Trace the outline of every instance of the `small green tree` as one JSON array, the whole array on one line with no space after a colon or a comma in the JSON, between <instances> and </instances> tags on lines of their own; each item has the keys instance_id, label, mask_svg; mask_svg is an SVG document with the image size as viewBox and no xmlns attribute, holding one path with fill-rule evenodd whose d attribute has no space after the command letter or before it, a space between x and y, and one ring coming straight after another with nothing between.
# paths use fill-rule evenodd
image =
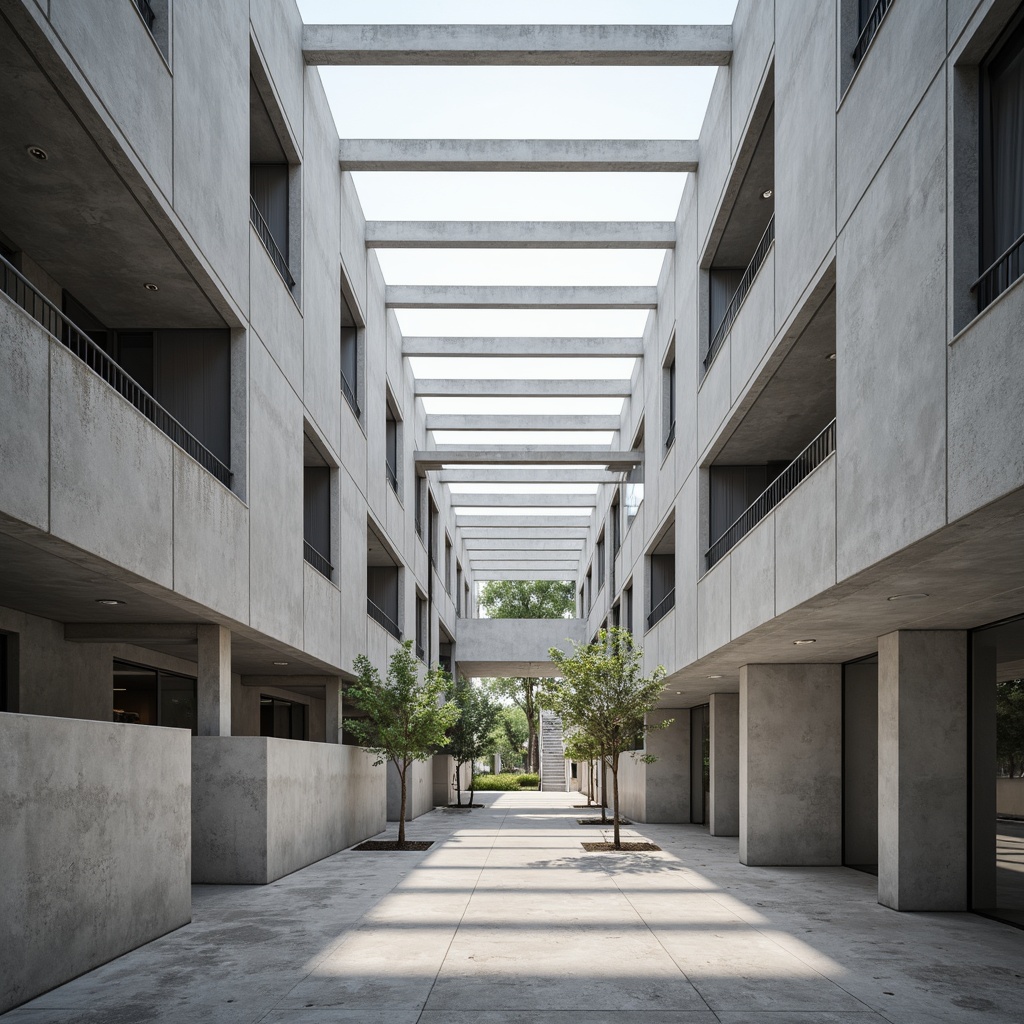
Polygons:
<instances>
[{"instance_id":1,"label":"small green tree","mask_svg":"<svg viewBox=\"0 0 1024 1024\"><path fill-rule=\"evenodd\" d=\"M455 764L455 782L457 793L457 805L461 807L461 769L468 762L471 766L471 779L475 774L472 769L475 760L484 756L493 749L492 733L496 727L502 707L483 687L473 685L470 679L460 679L447 694L459 711L459 718L448 731L448 740L441 752L451 755ZM470 806L473 802L475 783L471 781L470 790Z\"/></svg>"},{"instance_id":2,"label":"small green tree","mask_svg":"<svg viewBox=\"0 0 1024 1024\"><path fill-rule=\"evenodd\" d=\"M664 671L660 666L648 677L642 676L642 649L634 646L632 635L628 630L614 627L600 630L595 641L586 645L574 644L572 653L567 655L556 647L549 652L562 676L547 683L541 694L541 703L561 716L564 725L579 730L602 751L613 778L613 808L614 848L621 849L618 781L619 761L624 752L633 751L638 738L653 730L667 727L672 720L650 725L646 717L654 708L661 694ZM632 755L647 764L657 761L653 755Z\"/></svg>"},{"instance_id":3,"label":"small green tree","mask_svg":"<svg viewBox=\"0 0 1024 1024\"><path fill-rule=\"evenodd\" d=\"M492 749L501 756L502 764L510 767L523 768L529 732L525 714L520 707L514 705L501 707L496 725L492 733Z\"/></svg>"},{"instance_id":4,"label":"small green tree","mask_svg":"<svg viewBox=\"0 0 1024 1024\"><path fill-rule=\"evenodd\" d=\"M377 756L375 766L389 761L394 764L399 776L401 793L398 842L404 845L408 771L413 762L429 758L445 744L447 732L455 725L459 712L455 702L444 700L444 696L453 684L448 672L438 667L428 671L422 685L418 679L418 662L412 654L412 640L407 640L390 657L386 678L382 680L378 671L365 655L359 655L353 664L359 679L346 690L346 697L365 717L345 718L345 727L361 745Z\"/></svg>"},{"instance_id":5,"label":"small green tree","mask_svg":"<svg viewBox=\"0 0 1024 1024\"><path fill-rule=\"evenodd\" d=\"M587 806L592 806L593 802L592 796L594 788L594 762L602 760L602 752L596 742L587 734L576 729L566 737L564 745L566 759L573 761L579 765L585 762L587 766L588 777ZM602 820L605 820L605 808L602 802Z\"/></svg>"}]
</instances>

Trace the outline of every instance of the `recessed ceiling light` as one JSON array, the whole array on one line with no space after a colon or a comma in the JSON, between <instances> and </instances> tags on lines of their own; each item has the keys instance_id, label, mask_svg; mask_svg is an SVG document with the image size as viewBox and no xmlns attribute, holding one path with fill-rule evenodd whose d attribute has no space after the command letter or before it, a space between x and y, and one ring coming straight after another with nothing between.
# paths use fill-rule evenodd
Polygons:
<instances>
[{"instance_id":1,"label":"recessed ceiling light","mask_svg":"<svg viewBox=\"0 0 1024 1024\"><path fill-rule=\"evenodd\" d=\"M816 643L816 639L811 638L809 639L801 639L793 641L794 645L808 645Z\"/></svg>"},{"instance_id":2,"label":"recessed ceiling light","mask_svg":"<svg viewBox=\"0 0 1024 1024\"><path fill-rule=\"evenodd\" d=\"M282 667L289 665L289 662L285 661L274 661L272 665Z\"/></svg>"},{"instance_id":3,"label":"recessed ceiling light","mask_svg":"<svg viewBox=\"0 0 1024 1024\"><path fill-rule=\"evenodd\" d=\"M888 597L887 600L890 601L911 600L922 599L929 597L929 594L921 592L915 593L898 594Z\"/></svg>"},{"instance_id":4,"label":"recessed ceiling light","mask_svg":"<svg viewBox=\"0 0 1024 1024\"><path fill-rule=\"evenodd\" d=\"M122 605L126 603L122 600L116 599L97 599L96 603L107 606L115 606Z\"/></svg>"},{"instance_id":5,"label":"recessed ceiling light","mask_svg":"<svg viewBox=\"0 0 1024 1024\"><path fill-rule=\"evenodd\" d=\"M676 695L681 695L681 691L675 691Z\"/></svg>"},{"instance_id":6,"label":"recessed ceiling light","mask_svg":"<svg viewBox=\"0 0 1024 1024\"><path fill-rule=\"evenodd\" d=\"M831 361L835 361L836 359L836 353L834 352L827 356L827 359Z\"/></svg>"},{"instance_id":7,"label":"recessed ceiling light","mask_svg":"<svg viewBox=\"0 0 1024 1024\"><path fill-rule=\"evenodd\" d=\"M773 189L766 189L762 194L763 199L768 199L772 198L773 194Z\"/></svg>"},{"instance_id":8,"label":"recessed ceiling light","mask_svg":"<svg viewBox=\"0 0 1024 1024\"><path fill-rule=\"evenodd\" d=\"M26 148L27 153L32 157L43 162L48 159L48 155L45 150L38 146L31 145Z\"/></svg>"},{"instance_id":9,"label":"recessed ceiling light","mask_svg":"<svg viewBox=\"0 0 1024 1024\"><path fill-rule=\"evenodd\" d=\"M707 677L707 678L712 679L718 679L722 678L722 674L712 674Z\"/></svg>"},{"instance_id":10,"label":"recessed ceiling light","mask_svg":"<svg viewBox=\"0 0 1024 1024\"><path fill-rule=\"evenodd\" d=\"M159 286L152 282L144 282L143 287L147 290L154 292L159 291Z\"/></svg>"}]
</instances>

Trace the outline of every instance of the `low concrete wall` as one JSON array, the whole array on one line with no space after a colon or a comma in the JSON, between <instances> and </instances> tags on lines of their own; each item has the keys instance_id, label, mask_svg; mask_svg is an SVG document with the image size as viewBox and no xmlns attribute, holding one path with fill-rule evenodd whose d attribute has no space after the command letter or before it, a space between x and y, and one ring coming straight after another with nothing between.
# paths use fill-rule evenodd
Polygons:
<instances>
[{"instance_id":1,"label":"low concrete wall","mask_svg":"<svg viewBox=\"0 0 1024 1024\"><path fill-rule=\"evenodd\" d=\"M345 848L385 829L385 774L383 768L372 768L372 757L358 747L259 737L192 737L192 819L193 881L198 883L265 884Z\"/></svg>"},{"instance_id":2,"label":"low concrete wall","mask_svg":"<svg viewBox=\"0 0 1024 1024\"><path fill-rule=\"evenodd\" d=\"M406 820L411 820L433 809L435 805L434 772L434 758L429 760L414 762L408 770ZM400 782L397 770L390 761L387 766L387 821L398 821L400 816L401 792Z\"/></svg>"},{"instance_id":3,"label":"low concrete wall","mask_svg":"<svg viewBox=\"0 0 1024 1024\"><path fill-rule=\"evenodd\" d=\"M1001 816L1018 817L1024 817L1024 778L996 778L996 800L997 814Z\"/></svg>"},{"instance_id":4,"label":"low concrete wall","mask_svg":"<svg viewBox=\"0 0 1024 1024\"><path fill-rule=\"evenodd\" d=\"M0 891L0 1013L190 921L190 735L182 730L0 713L0 862L4 878Z\"/></svg>"}]
</instances>

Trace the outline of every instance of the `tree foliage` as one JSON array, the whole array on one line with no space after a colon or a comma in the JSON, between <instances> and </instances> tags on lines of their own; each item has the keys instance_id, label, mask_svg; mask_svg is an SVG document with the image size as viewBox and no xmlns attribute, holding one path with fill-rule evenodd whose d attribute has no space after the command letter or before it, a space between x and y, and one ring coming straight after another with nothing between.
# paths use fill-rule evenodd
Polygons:
<instances>
[{"instance_id":1,"label":"tree foliage","mask_svg":"<svg viewBox=\"0 0 1024 1024\"><path fill-rule=\"evenodd\" d=\"M996 732L997 762L1000 773L1012 777L1024 776L1024 679L1014 679L997 683L996 702Z\"/></svg>"},{"instance_id":2,"label":"tree foliage","mask_svg":"<svg viewBox=\"0 0 1024 1024\"><path fill-rule=\"evenodd\" d=\"M498 719L491 735L493 752L500 754L503 765L510 767L523 767L529 732L525 714L519 706L500 707Z\"/></svg>"},{"instance_id":3,"label":"tree foliage","mask_svg":"<svg viewBox=\"0 0 1024 1024\"><path fill-rule=\"evenodd\" d=\"M345 718L345 729L376 756L375 766L389 761L396 766L401 785L401 798L398 842L404 844L408 770L413 762L429 758L445 744L448 732L456 723L460 711L454 702L443 699L453 684L450 675L438 666L430 670L421 684L418 678L418 662L412 654L412 641L408 640L392 653L384 680L365 655L359 655L353 663L358 679L346 689L346 698L364 717Z\"/></svg>"},{"instance_id":4,"label":"tree foliage","mask_svg":"<svg viewBox=\"0 0 1024 1024\"><path fill-rule=\"evenodd\" d=\"M480 686L474 686L470 679L460 679L448 692L449 698L459 710L459 718L448 731L447 740L442 752L450 755L455 763L455 781L457 793L457 805L461 807L461 768L468 763L472 766L476 760L485 756L494 748L492 736L502 710L501 706L487 690ZM475 787L471 782L470 793L470 804L472 804Z\"/></svg>"},{"instance_id":5,"label":"tree foliage","mask_svg":"<svg viewBox=\"0 0 1024 1024\"><path fill-rule=\"evenodd\" d=\"M568 733L564 741L565 758L579 765L586 764L588 773L587 803L589 807L593 802L592 797L594 789L594 762L603 761L603 752L597 742L587 734L577 729ZM601 807L603 822L605 819L605 808L603 800Z\"/></svg>"},{"instance_id":6,"label":"tree foliage","mask_svg":"<svg viewBox=\"0 0 1024 1024\"><path fill-rule=\"evenodd\" d=\"M572 581L519 581L493 580L485 583L480 592L479 603L489 618L522 618L526 619L571 617L575 610L575 590ZM539 708L537 696L542 680L531 678L501 678L493 681L492 686L499 696L511 701L524 712L528 726L526 766L529 771L539 771Z\"/></svg>"},{"instance_id":7,"label":"tree foliage","mask_svg":"<svg viewBox=\"0 0 1024 1024\"><path fill-rule=\"evenodd\" d=\"M561 678L547 681L540 695L541 704L559 714L565 727L579 732L599 750L612 773L614 846L621 849L618 780L619 761L622 753L633 751L638 737L671 724L671 719L653 724L647 722L647 716L654 708L661 694L664 671L660 666L648 677L642 675L642 649L634 646L632 634L627 630L614 627L600 630L595 641L588 644L575 644L569 656L557 648L550 648L550 655L561 673ZM656 760L654 756L632 754L639 760L649 764Z\"/></svg>"}]
</instances>

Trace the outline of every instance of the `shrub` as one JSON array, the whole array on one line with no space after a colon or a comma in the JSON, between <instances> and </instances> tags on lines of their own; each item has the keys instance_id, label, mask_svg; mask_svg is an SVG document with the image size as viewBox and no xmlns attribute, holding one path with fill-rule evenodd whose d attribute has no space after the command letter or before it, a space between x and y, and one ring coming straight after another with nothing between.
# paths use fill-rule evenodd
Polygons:
<instances>
[{"instance_id":1,"label":"shrub","mask_svg":"<svg viewBox=\"0 0 1024 1024\"><path fill-rule=\"evenodd\" d=\"M535 773L524 773L516 776L517 781L520 788L526 788L539 787L539 774Z\"/></svg>"},{"instance_id":2,"label":"shrub","mask_svg":"<svg viewBox=\"0 0 1024 1024\"><path fill-rule=\"evenodd\" d=\"M506 773L494 774L487 773L475 776L475 792L488 791L518 791L526 785L536 787L538 784L536 775L530 776L519 774Z\"/></svg>"}]
</instances>

